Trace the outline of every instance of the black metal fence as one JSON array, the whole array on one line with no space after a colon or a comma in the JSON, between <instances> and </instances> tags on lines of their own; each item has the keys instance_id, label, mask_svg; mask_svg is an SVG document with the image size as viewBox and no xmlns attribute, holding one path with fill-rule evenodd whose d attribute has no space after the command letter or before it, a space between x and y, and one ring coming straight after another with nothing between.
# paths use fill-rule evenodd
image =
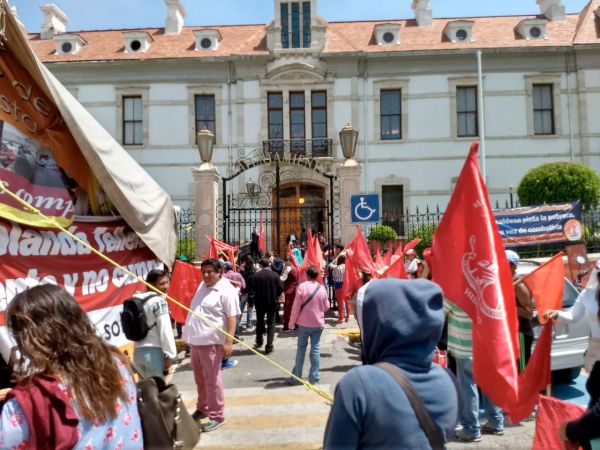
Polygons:
<instances>
[{"instance_id":1,"label":"black metal fence","mask_svg":"<svg viewBox=\"0 0 600 450\"><path fill-rule=\"evenodd\" d=\"M438 206L434 208L417 209L412 213L407 209L402 216L395 217L381 223L384 225L390 225L394 229L400 238L409 239L417 236L425 238L434 232L443 215L443 211ZM190 207L179 212L177 257L193 260L195 256L195 211ZM582 216L585 232L584 240L588 253L595 253L600 252L600 207L583 209ZM252 212L242 211L232 213L236 218L231 222L234 230L230 231L237 245L248 239L252 226L258 226L260 219L261 207ZM516 249L523 258L550 256L564 249L566 242L559 243L517 247ZM264 216L267 238L267 246L273 245L274 240L271 236L273 219L271 215L264 211ZM299 225L295 219L293 228L299 238L305 221L300 220ZM364 225L363 231L367 237L371 228L376 225ZM288 228L292 228L292 224L285 219L286 225L282 229L289 233ZM313 208L306 208L306 213L316 214L320 212ZM323 224L322 217L312 219L311 223ZM494 206L502 208L506 205L496 202ZM324 207L321 214L326 214ZM319 228L315 231L323 231ZM286 239L282 235L281 240Z\"/></svg>"}]
</instances>

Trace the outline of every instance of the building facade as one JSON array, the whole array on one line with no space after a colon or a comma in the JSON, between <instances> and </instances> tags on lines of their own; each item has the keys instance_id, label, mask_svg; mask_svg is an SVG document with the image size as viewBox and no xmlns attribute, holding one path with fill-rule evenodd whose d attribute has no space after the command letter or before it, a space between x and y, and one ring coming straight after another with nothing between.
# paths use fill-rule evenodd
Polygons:
<instances>
[{"instance_id":1,"label":"building facade","mask_svg":"<svg viewBox=\"0 0 600 450\"><path fill-rule=\"evenodd\" d=\"M45 22L40 33L29 33L31 46L46 66L182 207L193 205L195 192L191 168L199 164L195 134L205 126L215 134L213 161L223 178L238 173L240 163L263 151L312 157L332 172L343 160L338 132L349 122L359 131L356 159L361 163L360 191L382 194L383 221L395 225L404 211L437 206L444 210L471 142L482 134L485 141L485 173L491 200L503 202L529 169L550 161L577 161L600 171L600 0L593 0L579 13L567 15L560 0L538 0L541 14L529 16L437 18L426 0L413 0L414 17L404 20L349 22L329 22L318 16L317 1L274 0L274 19L266 25L198 27L184 25L185 10L179 0L166 0L165 28L71 32L66 30L66 16L54 6L42 6ZM282 164L280 202L292 205L301 197L307 204L334 201L329 180L310 168ZM259 165L232 179L225 194L250 193L274 173L272 165ZM481 79L478 69L477 52L481 50ZM298 227L306 227L306 220L299 220ZM324 220L313 216L309 223Z\"/></svg>"}]
</instances>

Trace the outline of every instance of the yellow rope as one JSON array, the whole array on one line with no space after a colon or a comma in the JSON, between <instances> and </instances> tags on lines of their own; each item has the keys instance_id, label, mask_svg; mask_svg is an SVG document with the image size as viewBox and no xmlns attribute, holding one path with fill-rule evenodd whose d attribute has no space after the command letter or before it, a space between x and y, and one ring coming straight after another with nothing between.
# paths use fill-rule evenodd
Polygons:
<instances>
[{"instance_id":1,"label":"yellow rope","mask_svg":"<svg viewBox=\"0 0 600 450\"><path fill-rule=\"evenodd\" d=\"M55 218L46 216L40 211L19 197L11 191L0 180L0 189L24 206L27 209L40 216L54 225L58 229L65 233L100 257L114 266L119 268L142 283L149 289L161 295L165 295L168 300L182 308L207 325L218 331L231 339L236 343L241 345L273 366L279 369L289 376L305 386L306 389L311 390L330 402L334 401L332 395L320 389L308 382L296 376L281 365L262 354L247 344L227 332L192 310L174 298L160 291L155 287L133 273L126 268L94 248L86 242L70 232L56 221Z\"/></svg>"}]
</instances>

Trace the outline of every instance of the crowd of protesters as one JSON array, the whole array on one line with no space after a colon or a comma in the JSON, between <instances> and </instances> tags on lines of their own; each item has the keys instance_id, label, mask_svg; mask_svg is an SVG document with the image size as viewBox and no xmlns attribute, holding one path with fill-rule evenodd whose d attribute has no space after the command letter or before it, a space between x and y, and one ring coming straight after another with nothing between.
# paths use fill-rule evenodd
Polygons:
<instances>
[{"instance_id":1,"label":"crowd of protesters","mask_svg":"<svg viewBox=\"0 0 600 450\"><path fill-rule=\"evenodd\" d=\"M328 311L333 307L326 288L330 286L336 303L338 323L347 322L355 315L360 330L363 365L350 370L338 383L324 438L324 448L441 448L452 437L464 442L479 442L485 433L500 436L504 433L504 414L477 386L473 378L472 325L469 316L442 295L440 287L430 281L431 271L413 249L405 252L405 270L409 279L373 279L368 271L361 271L362 287L351 297L344 296L346 254L340 244L331 247L320 238L322 251L331 253L330 262L322 267L309 266L301 273L298 269L305 237L304 229L299 240L293 230L288 237L291 253L282 260L273 254L250 254L242 262L205 258L200 267L202 279L189 308L228 333L228 337L189 314L183 329L183 340L188 344L194 379L197 387L196 409L191 416L205 433L225 425L222 370L238 364L229 358L233 352L233 337L243 340L240 331L255 332L254 348L268 355L275 350L275 325L280 322L283 332L297 331L297 352L288 383L299 384L308 349L310 365L307 382L317 384L320 379L320 341ZM110 439L129 439L141 447L143 441L133 379L125 358L97 337L89 320L72 296L60 288L44 284L17 295L6 312L7 325L15 339L20 356L16 374L17 386L2 393L6 398L0 421L3 442L22 449L51 439L66 448L99 443L111 433ZM591 399L589 409L580 419L563 424L557 432L565 443L578 443L587 449L591 438L597 437L600 421L600 391L597 380L600 376L600 311L600 263L591 275L589 284L569 311L548 311L545 318L569 322L586 319L592 328L585 368L590 374L587 386ZM163 377L178 359L166 299L153 292L135 294L143 300L149 331L144 339L135 343L133 359L146 375ZM506 256L514 278L519 328L525 339L521 346L526 364L531 354L533 305L531 293L515 274L520 257L508 250ZM160 292L167 292L169 273L153 269L146 280ZM435 348L448 349L452 372L432 363ZM480 394L488 421L479 423ZM15 427L14 416L22 417ZM92 385L100 391L88 392ZM100 379L90 380L91 373Z\"/></svg>"}]
</instances>

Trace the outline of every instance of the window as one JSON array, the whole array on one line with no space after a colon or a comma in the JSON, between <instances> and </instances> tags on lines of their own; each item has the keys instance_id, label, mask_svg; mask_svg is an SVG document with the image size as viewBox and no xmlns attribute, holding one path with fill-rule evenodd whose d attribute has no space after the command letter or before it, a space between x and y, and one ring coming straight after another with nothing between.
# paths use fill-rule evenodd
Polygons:
<instances>
[{"instance_id":1,"label":"window","mask_svg":"<svg viewBox=\"0 0 600 450\"><path fill-rule=\"evenodd\" d=\"M129 97L123 97L123 145L142 145L143 120L143 105L141 96L133 96Z\"/></svg>"},{"instance_id":2,"label":"window","mask_svg":"<svg viewBox=\"0 0 600 450\"><path fill-rule=\"evenodd\" d=\"M282 48L306 48L310 47L311 39L311 5L309 0L304 2L291 2L281 3L280 7L281 27L281 42Z\"/></svg>"},{"instance_id":3,"label":"window","mask_svg":"<svg viewBox=\"0 0 600 450\"><path fill-rule=\"evenodd\" d=\"M398 236L404 236L403 207L403 185L382 185L382 224L392 227L396 232Z\"/></svg>"},{"instance_id":4,"label":"window","mask_svg":"<svg viewBox=\"0 0 600 450\"><path fill-rule=\"evenodd\" d=\"M457 136L460 137L477 136L478 134L477 87L456 87L456 103L457 125Z\"/></svg>"},{"instance_id":5,"label":"window","mask_svg":"<svg viewBox=\"0 0 600 450\"><path fill-rule=\"evenodd\" d=\"M535 135L550 135L555 134L553 95L553 86L550 84L541 84L537 85L533 85L533 98L534 132Z\"/></svg>"},{"instance_id":6,"label":"window","mask_svg":"<svg viewBox=\"0 0 600 450\"><path fill-rule=\"evenodd\" d=\"M215 95L195 95L195 113L196 133L200 132L203 128L207 128L209 130L216 136L216 125L215 102Z\"/></svg>"},{"instance_id":7,"label":"window","mask_svg":"<svg viewBox=\"0 0 600 450\"><path fill-rule=\"evenodd\" d=\"M311 9L310 2L303 2L302 7L303 13L302 11L303 19L303 47L306 48L310 47L311 37L311 29L310 25L311 17Z\"/></svg>"},{"instance_id":8,"label":"window","mask_svg":"<svg viewBox=\"0 0 600 450\"><path fill-rule=\"evenodd\" d=\"M283 48L289 48L289 23L288 16L289 12L287 3L282 3L280 13L281 11L281 42Z\"/></svg>"},{"instance_id":9,"label":"window","mask_svg":"<svg viewBox=\"0 0 600 450\"><path fill-rule=\"evenodd\" d=\"M304 92L290 92L289 96L290 110L290 127L291 149L293 151L303 151L305 147L305 105Z\"/></svg>"},{"instance_id":10,"label":"window","mask_svg":"<svg viewBox=\"0 0 600 450\"><path fill-rule=\"evenodd\" d=\"M401 126L401 90L382 90L380 94L380 108L381 130L381 140L402 139Z\"/></svg>"},{"instance_id":11,"label":"window","mask_svg":"<svg viewBox=\"0 0 600 450\"><path fill-rule=\"evenodd\" d=\"M313 155L323 153L327 154L328 150L327 145L327 95L325 91L313 91L311 94L311 109L312 143Z\"/></svg>"},{"instance_id":12,"label":"window","mask_svg":"<svg viewBox=\"0 0 600 450\"><path fill-rule=\"evenodd\" d=\"M268 93L268 130L270 150L279 151L283 151L283 98L281 93Z\"/></svg>"}]
</instances>

